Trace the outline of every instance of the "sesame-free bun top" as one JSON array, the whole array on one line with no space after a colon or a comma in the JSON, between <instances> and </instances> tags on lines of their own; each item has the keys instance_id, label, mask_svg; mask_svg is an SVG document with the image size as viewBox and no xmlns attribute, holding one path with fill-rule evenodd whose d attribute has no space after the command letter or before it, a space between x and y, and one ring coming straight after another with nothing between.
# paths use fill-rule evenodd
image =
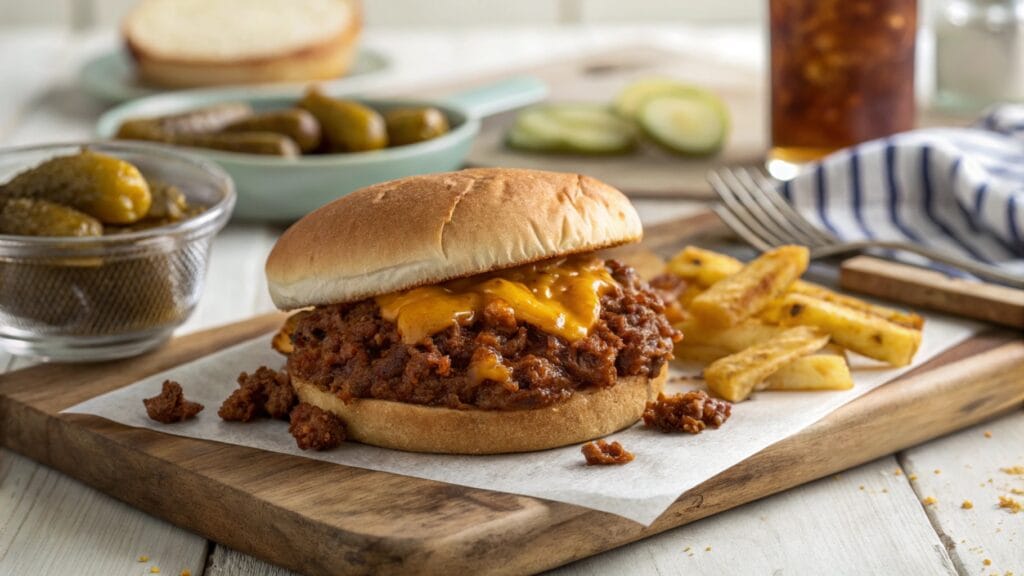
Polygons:
<instances>
[{"instance_id":1,"label":"sesame-free bun top","mask_svg":"<svg viewBox=\"0 0 1024 576\"><path fill-rule=\"evenodd\" d=\"M364 188L325 205L294 224L280 237L267 260L266 271L272 301L282 309L357 301L374 296L575 253L586 252L640 240L643 233L639 217L627 198L618 190L590 177L574 174L519 169L481 168L403 178Z\"/></svg>"}]
</instances>

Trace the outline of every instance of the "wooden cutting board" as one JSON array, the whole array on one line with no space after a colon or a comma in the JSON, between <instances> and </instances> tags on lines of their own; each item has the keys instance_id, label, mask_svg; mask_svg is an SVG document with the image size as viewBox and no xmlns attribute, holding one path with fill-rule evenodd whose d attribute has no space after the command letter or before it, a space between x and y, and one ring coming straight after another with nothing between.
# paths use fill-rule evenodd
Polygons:
<instances>
[{"instance_id":1,"label":"wooden cutting board","mask_svg":"<svg viewBox=\"0 0 1024 576\"><path fill-rule=\"evenodd\" d=\"M715 157L694 159L677 157L650 146L628 155L603 157L572 155L557 156L528 154L508 149L503 144L504 134L516 115L514 111L486 119L467 159L468 165L515 167L584 173L609 183L631 195L659 197L711 198L714 194L704 178L708 170L723 165L741 165L759 163L764 157L767 137L764 80L759 70L723 60L648 46L623 46L601 53L593 53L513 70L503 69L491 75L477 75L470 79L418 88L414 94L417 98L442 97L466 89L520 74L535 76L547 82L551 102L574 101L610 103L619 90L634 80L654 76L665 76L702 86L719 94L730 108L732 128L726 147Z\"/></svg>"},{"instance_id":2,"label":"wooden cutting board","mask_svg":"<svg viewBox=\"0 0 1024 576\"><path fill-rule=\"evenodd\" d=\"M173 340L163 349L132 360L86 365L42 365L0 376L0 438L5 446L60 470L134 506L231 547L307 574L523 573L544 570L651 535L836 472L1021 407L1024 400L1024 343L1015 332L991 331L971 339L899 379L852 402L806 430L772 446L682 495L652 526L646 528L616 516L566 504L347 467L292 456L131 428L88 415L59 415L61 409L277 328L284 315L273 314ZM643 248L670 255L697 232L721 229L710 215L650 227Z\"/></svg>"}]
</instances>

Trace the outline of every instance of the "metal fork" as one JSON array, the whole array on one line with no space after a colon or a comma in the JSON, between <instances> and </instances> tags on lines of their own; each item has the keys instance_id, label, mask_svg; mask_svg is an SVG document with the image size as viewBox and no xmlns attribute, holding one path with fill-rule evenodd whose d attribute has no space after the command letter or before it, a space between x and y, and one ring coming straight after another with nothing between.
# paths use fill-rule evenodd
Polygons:
<instances>
[{"instance_id":1,"label":"metal fork","mask_svg":"<svg viewBox=\"0 0 1024 576\"><path fill-rule=\"evenodd\" d=\"M910 252L940 263L960 269L973 275L1017 288L1024 288L1024 277L1010 274L995 267L946 254L938 250L906 242L877 240L844 242L812 225L788 203L778 190L778 182L762 173L758 168L723 168L708 173L708 181L721 199L721 203L715 205L714 210L731 229L758 250L765 251L784 244L801 244L809 247L812 260L848 254L875 248Z\"/></svg>"}]
</instances>

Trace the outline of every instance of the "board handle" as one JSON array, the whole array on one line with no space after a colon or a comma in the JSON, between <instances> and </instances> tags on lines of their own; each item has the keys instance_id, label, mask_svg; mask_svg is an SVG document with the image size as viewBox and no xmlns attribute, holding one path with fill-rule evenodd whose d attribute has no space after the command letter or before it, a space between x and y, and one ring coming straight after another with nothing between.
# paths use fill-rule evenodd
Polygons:
<instances>
[{"instance_id":1,"label":"board handle","mask_svg":"<svg viewBox=\"0 0 1024 576\"><path fill-rule=\"evenodd\" d=\"M999 285L953 278L935 271L867 256L859 256L843 261L840 270L840 286L844 289L898 302L912 306L939 311L1019 329L1024 329L1024 291Z\"/></svg>"},{"instance_id":2,"label":"board handle","mask_svg":"<svg viewBox=\"0 0 1024 576\"><path fill-rule=\"evenodd\" d=\"M445 103L464 112L468 116L472 118L482 118L538 102L547 97L548 93L548 87L543 81L536 77L530 76L517 76L480 87L464 91L445 98Z\"/></svg>"}]
</instances>

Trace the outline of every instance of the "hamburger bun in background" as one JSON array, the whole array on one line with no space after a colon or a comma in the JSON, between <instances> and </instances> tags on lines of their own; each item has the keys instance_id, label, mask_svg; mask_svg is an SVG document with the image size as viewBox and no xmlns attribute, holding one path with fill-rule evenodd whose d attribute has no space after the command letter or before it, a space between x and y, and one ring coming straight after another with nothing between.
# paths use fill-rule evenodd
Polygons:
<instances>
[{"instance_id":1,"label":"hamburger bun in background","mask_svg":"<svg viewBox=\"0 0 1024 576\"><path fill-rule=\"evenodd\" d=\"M135 64L140 81L150 85L171 88L325 80L338 78L348 71L355 59L361 27L361 12L359 0L141 0L123 20L122 36Z\"/></svg>"},{"instance_id":2,"label":"hamburger bun in background","mask_svg":"<svg viewBox=\"0 0 1024 576\"><path fill-rule=\"evenodd\" d=\"M265 267L272 300L280 308L288 310L353 302L397 292L639 241L643 235L639 217L627 198L618 190L586 176L538 171L488 168L410 177L367 187L323 206L287 229L273 249ZM646 401L655 398L666 380L667 361L655 375L618 377L613 385L577 388L567 399L536 408L499 410L428 405L373 398L342 398L293 372L291 378L300 400L317 406L344 419L350 439L376 446L422 452L481 454L541 450L602 437L631 425L641 417Z\"/></svg>"}]
</instances>

